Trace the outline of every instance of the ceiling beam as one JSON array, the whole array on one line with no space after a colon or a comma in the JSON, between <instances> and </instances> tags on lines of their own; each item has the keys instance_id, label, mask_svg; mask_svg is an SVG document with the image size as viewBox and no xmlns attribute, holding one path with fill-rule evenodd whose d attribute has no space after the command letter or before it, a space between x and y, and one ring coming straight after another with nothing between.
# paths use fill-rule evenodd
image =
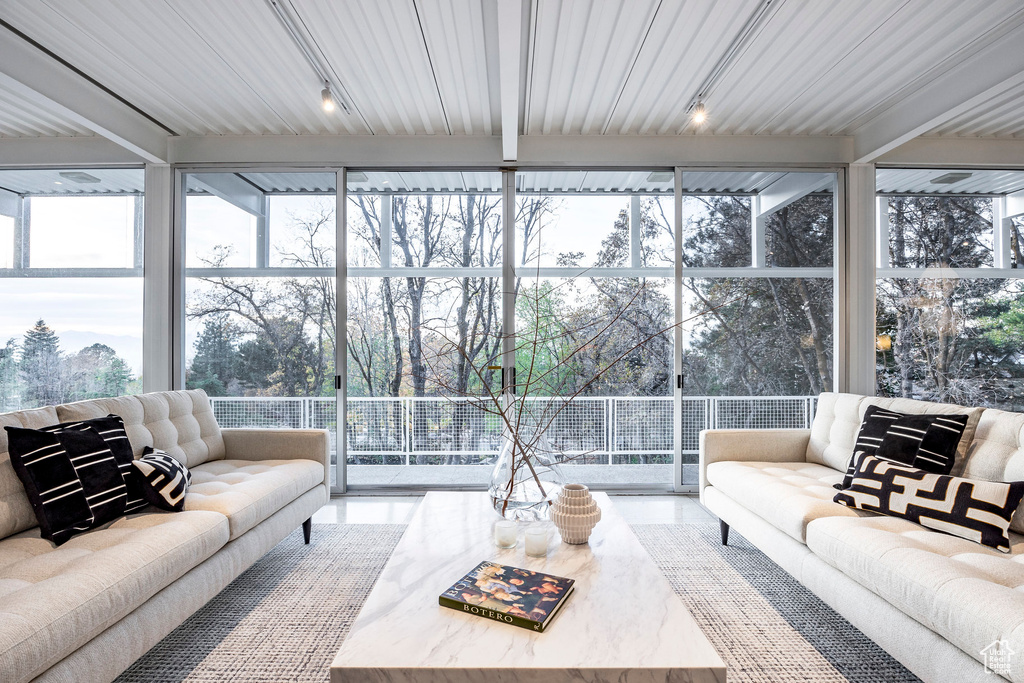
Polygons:
<instances>
[{"instance_id":1,"label":"ceiling beam","mask_svg":"<svg viewBox=\"0 0 1024 683\"><path fill-rule=\"evenodd\" d=\"M915 91L897 99L894 104L854 131L854 163L867 163L875 160L880 156L1007 91L1024 83L1024 24L1007 31L962 61L934 78Z\"/></svg>"},{"instance_id":2,"label":"ceiling beam","mask_svg":"<svg viewBox=\"0 0 1024 683\"><path fill-rule=\"evenodd\" d=\"M805 196L825 189L833 184L835 176L831 174L819 173L788 173L767 187L758 194L758 208L757 215L762 216L776 212Z\"/></svg>"},{"instance_id":3,"label":"ceiling beam","mask_svg":"<svg viewBox=\"0 0 1024 683\"><path fill-rule=\"evenodd\" d=\"M996 167L1021 167L1024 159L1024 138L972 138L924 136L912 140L878 158L877 163L898 166L969 167L989 168Z\"/></svg>"},{"instance_id":4,"label":"ceiling beam","mask_svg":"<svg viewBox=\"0 0 1024 683\"><path fill-rule=\"evenodd\" d=\"M253 185L234 173L199 173L187 175L189 188L198 187L244 211L258 217L266 217L266 195Z\"/></svg>"},{"instance_id":5,"label":"ceiling beam","mask_svg":"<svg viewBox=\"0 0 1024 683\"><path fill-rule=\"evenodd\" d=\"M0 85L43 109L80 125L128 150L145 161L164 164L167 158L167 132L114 97L10 31L0 29Z\"/></svg>"},{"instance_id":6,"label":"ceiling beam","mask_svg":"<svg viewBox=\"0 0 1024 683\"><path fill-rule=\"evenodd\" d=\"M509 162L516 161L518 156L519 115L520 107L520 74L523 28L523 7L522 0L498 0L498 40L502 151L503 161Z\"/></svg>"},{"instance_id":7,"label":"ceiling beam","mask_svg":"<svg viewBox=\"0 0 1024 683\"><path fill-rule=\"evenodd\" d=\"M703 135L659 136L546 135L542 136L519 136L517 164L566 168L577 166L656 166L663 167L704 165L798 167L810 165L844 165L852 156L852 138L837 136L725 136ZM362 167L411 166L438 167L498 167L503 163L502 136L359 136L347 135L325 136L299 135L219 136L175 137L170 139L171 164L213 164L241 166L254 163Z\"/></svg>"}]
</instances>

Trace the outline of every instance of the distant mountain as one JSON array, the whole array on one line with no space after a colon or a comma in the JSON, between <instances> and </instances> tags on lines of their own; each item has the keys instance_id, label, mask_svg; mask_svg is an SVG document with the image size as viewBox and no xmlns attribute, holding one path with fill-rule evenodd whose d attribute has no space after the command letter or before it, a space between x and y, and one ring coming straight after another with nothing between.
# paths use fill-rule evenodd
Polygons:
<instances>
[{"instance_id":1,"label":"distant mountain","mask_svg":"<svg viewBox=\"0 0 1024 683\"><path fill-rule=\"evenodd\" d=\"M126 335L117 335L76 331L65 331L55 330L60 338L60 349L67 354L72 354L94 344L99 343L113 348L118 355L127 362L136 377L142 373L142 337Z\"/></svg>"}]
</instances>

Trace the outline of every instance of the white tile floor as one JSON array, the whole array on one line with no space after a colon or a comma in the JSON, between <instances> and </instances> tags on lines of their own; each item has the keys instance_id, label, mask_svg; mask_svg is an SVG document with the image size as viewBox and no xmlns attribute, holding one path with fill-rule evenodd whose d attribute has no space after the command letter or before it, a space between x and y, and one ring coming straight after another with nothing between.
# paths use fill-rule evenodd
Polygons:
<instances>
[{"instance_id":1,"label":"white tile floor","mask_svg":"<svg viewBox=\"0 0 1024 683\"><path fill-rule=\"evenodd\" d=\"M402 524L408 523L422 498L418 496L376 496L361 495L335 497L312 517L314 523ZM613 495L612 500L617 509L629 523L651 524L711 521L716 519L700 505L696 496L682 495Z\"/></svg>"}]
</instances>

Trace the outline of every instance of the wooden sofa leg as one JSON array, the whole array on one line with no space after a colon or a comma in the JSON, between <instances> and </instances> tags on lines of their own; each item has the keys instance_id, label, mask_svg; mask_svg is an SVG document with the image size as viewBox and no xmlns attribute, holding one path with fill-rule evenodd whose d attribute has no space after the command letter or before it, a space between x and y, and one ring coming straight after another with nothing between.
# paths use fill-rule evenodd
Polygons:
<instances>
[{"instance_id":1,"label":"wooden sofa leg","mask_svg":"<svg viewBox=\"0 0 1024 683\"><path fill-rule=\"evenodd\" d=\"M723 546L727 546L729 533L730 528L728 524L722 520L720 520L721 541Z\"/></svg>"},{"instance_id":2,"label":"wooden sofa leg","mask_svg":"<svg viewBox=\"0 0 1024 683\"><path fill-rule=\"evenodd\" d=\"M305 545L310 543L312 527L312 520L313 519L309 518L302 523L302 527Z\"/></svg>"}]
</instances>

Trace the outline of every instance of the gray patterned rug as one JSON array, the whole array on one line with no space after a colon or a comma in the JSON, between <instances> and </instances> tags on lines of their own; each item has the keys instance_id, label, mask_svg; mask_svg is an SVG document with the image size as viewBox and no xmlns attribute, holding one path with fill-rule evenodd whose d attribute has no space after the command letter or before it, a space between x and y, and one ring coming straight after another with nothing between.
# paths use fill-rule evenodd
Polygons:
<instances>
[{"instance_id":1,"label":"gray patterned rug","mask_svg":"<svg viewBox=\"0 0 1024 683\"><path fill-rule=\"evenodd\" d=\"M818 683L908 683L920 680L735 531L731 532L728 547L721 546L719 526L714 522L670 525L635 525L631 527L726 663L729 683L763 683L779 681L800 681Z\"/></svg>"},{"instance_id":2,"label":"gray patterned rug","mask_svg":"<svg viewBox=\"0 0 1024 683\"><path fill-rule=\"evenodd\" d=\"M329 664L403 531L403 525L342 525L315 525L312 546L303 546L300 534L292 534L119 677L117 683L273 683L326 681ZM728 547L720 547L717 523L693 523L676 525L633 525L636 533L727 664L729 683L758 683L800 681L822 683L917 682L916 678L735 532Z\"/></svg>"}]
</instances>

